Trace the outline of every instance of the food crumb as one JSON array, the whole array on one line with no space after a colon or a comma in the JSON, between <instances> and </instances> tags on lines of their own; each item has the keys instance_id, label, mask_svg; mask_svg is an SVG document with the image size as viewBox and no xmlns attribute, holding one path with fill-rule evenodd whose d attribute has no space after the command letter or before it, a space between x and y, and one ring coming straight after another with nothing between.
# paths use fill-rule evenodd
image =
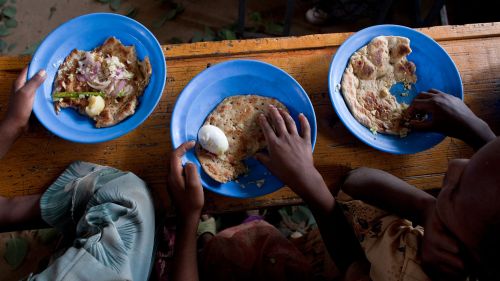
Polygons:
<instances>
[{"instance_id":1,"label":"food crumb","mask_svg":"<svg viewBox=\"0 0 500 281\"><path fill-rule=\"evenodd\" d=\"M410 95L408 94L410 93L405 92L401 93L401 96L403 97L407 97Z\"/></svg>"},{"instance_id":2,"label":"food crumb","mask_svg":"<svg viewBox=\"0 0 500 281\"><path fill-rule=\"evenodd\" d=\"M400 130L399 134L400 138L405 138L408 134L409 130L408 128L404 128Z\"/></svg>"},{"instance_id":3,"label":"food crumb","mask_svg":"<svg viewBox=\"0 0 500 281\"><path fill-rule=\"evenodd\" d=\"M256 180L255 182L258 188L260 188L264 185L265 181L265 179L259 179L261 180Z\"/></svg>"}]
</instances>

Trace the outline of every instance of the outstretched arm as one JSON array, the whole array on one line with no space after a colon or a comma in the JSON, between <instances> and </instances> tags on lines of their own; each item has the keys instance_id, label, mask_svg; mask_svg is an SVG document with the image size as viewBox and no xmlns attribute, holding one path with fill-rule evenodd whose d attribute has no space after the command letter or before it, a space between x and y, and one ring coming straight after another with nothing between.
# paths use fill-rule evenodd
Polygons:
<instances>
[{"instance_id":1,"label":"outstretched arm","mask_svg":"<svg viewBox=\"0 0 500 281\"><path fill-rule=\"evenodd\" d=\"M364 254L350 226L346 220L320 174L314 166L312 152L310 127L307 119L302 113L299 117L301 128L300 135L294 121L288 113L271 106L268 119L262 114L259 121L268 145L268 154L257 154L257 159L263 163L271 172L286 184L304 200L313 213L324 241L331 256L339 268L345 272L352 263L359 260L364 260Z\"/></svg>"},{"instance_id":2,"label":"outstretched arm","mask_svg":"<svg viewBox=\"0 0 500 281\"><path fill-rule=\"evenodd\" d=\"M7 111L4 117L0 122L0 160L5 155L12 145L23 132L27 129L29 117L30 117L36 89L42 84L45 79L45 71L38 72L33 78L26 82L27 70L26 66L13 84L13 92L10 99ZM7 198L0 196L0 232L26 229L43 226L47 226L41 218L39 203L41 194L36 195L20 196L12 198Z\"/></svg>"},{"instance_id":3,"label":"outstretched arm","mask_svg":"<svg viewBox=\"0 0 500 281\"><path fill-rule=\"evenodd\" d=\"M401 217L406 218L417 224L423 225L434 208L435 202L435 198L431 195L386 172L380 170L362 167L350 172L343 184L342 190L352 197L360 200Z\"/></svg>"},{"instance_id":4,"label":"outstretched arm","mask_svg":"<svg viewBox=\"0 0 500 281\"><path fill-rule=\"evenodd\" d=\"M0 196L0 232L14 231L26 229L30 229L48 227L41 217L40 206L40 200L41 194L34 194L36 195L21 196L10 198Z\"/></svg>"},{"instance_id":5,"label":"outstretched arm","mask_svg":"<svg viewBox=\"0 0 500 281\"><path fill-rule=\"evenodd\" d=\"M177 227L176 240L174 248L174 261L173 280L186 281L195 281L199 279L197 262L196 241L196 234L200 216L204 203L204 195L200 180L195 165L191 163L186 164L183 168L181 161L182 156L190 149L194 148L195 142L185 142L172 153L170 160L170 172L168 178L168 190L177 211Z\"/></svg>"},{"instance_id":6,"label":"outstretched arm","mask_svg":"<svg viewBox=\"0 0 500 281\"><path fill-rule=\"evenodd\" d=\"M432 89L427 92L421 92L414 100L408 109L407 114L411 118L410 123L411 128L422 130L428 130L442 133L448 136L457 138L462 140L474 148L474 150L478 150L487 143L496 138L496 136L486 122L475 115L460 99L437 90Z\"/></svg>"}]
</instances>

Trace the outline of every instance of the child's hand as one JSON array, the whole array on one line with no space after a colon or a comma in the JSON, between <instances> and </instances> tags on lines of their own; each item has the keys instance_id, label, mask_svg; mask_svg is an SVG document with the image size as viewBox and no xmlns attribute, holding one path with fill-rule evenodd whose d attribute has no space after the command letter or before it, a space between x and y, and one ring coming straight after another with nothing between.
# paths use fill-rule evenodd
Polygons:
<instances>
[{"instance_id":1,"label":"child's hand","mask_svg":"<svg viewBox=\"0 0 500 281\"><path fill-rule=\"evenodd\" d=\"M168 186L167 187L173 202L182 219L187 220L192 220L198 222L204 203L204 195L199 176L196 167L193 163L188 163L183 168L181 161L182 156L190 149L194 147L196 142L191 141L189 142L185 142L172 152L170 159L170 170L167 181Z\"/></svg>"},{"instance_id":2,"label":"child's hand","mask_svg":"<svg viewBox=\"0 0 500 281\"><path fill-rule=\"evenodd\" d=\"M437 90L432 89L427 92L420 93L414 100L406 112L411 119L410 124L411 128L422 130L428 130L442 133L449 136L461 139L465 141L476 148L479 148L486 143L495 138L495 136L487 124L475 115L459 98L449 95Z\"/></svg>"},{"instance_id":3,"label":"child's hand","mask_svg":"<svg viewBox=\"0 0 500 281\"><path fill-rule=\"evenodd\" d=\"M422 264L425 271L432 280L464 280L465 270L464 264L460 257L460 244L449 232L439 218L434 208L433 210L426 220L424 227L425 231L421 251Z\"/></svg>"},{"instance_id":4,"label":"child's hand","mask_svg":"<svg viewBox=\"0 0 500 281\"><path fill-rule=\"evenodd\" d=\"M6 130L18 136L28 128L28 121L31 114L34 99L36 90L44 81L46 77L45 69L40 71L27 82L26 83L27 67L22 70L22 71L14 83L13 88L13 93L11 96L8 109L3 121L2 125L7 127Z\"/></svg>"},{"instance_id":5,"label":"child's hand","mask_svg":"<svg viewBox=\"0 0 500 281\"><path fill-rule=\"evenodd\" d=\"M259 122L264 134L268 147L269 154L257 153L256 158L262 163L276 176L296 192L299 196L303 197L314 191L309 189L310 183L317 175L321 177L314 166L312 152L310 126L306 117L302 114L298 117L301 124L301 133L299 134L294 121L288 113L273 106L270 106L269 122L263 114L259 118Z\"/></svg>"}]
</instances>

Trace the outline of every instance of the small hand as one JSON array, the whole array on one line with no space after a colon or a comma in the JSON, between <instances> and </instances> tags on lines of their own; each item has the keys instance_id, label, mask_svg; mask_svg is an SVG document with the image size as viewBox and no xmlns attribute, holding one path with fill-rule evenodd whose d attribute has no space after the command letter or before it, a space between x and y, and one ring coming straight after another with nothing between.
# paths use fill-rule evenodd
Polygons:
<instances>
[{"instance_id":1,"label":"small hand","mask_svg":"<svg viewBox=\"0 0 500 281\"><path fill-rule=\"evenodd\" d=\"M422 130L428 130L442 133L446 135L464 140L476 148L478 148L496 137L483 120L479 118L458 98L434 89L432 89L427 92L421 92L414 100L408 109L407 114L410 118L410 126L415 129Z\"/></svg>"},{"instance_id":2,"label":"small hand","mask_svg":"<svg viewBox=\"0 0 500 281\"><path fill-rule=\"evenodd\" d=\"M173 202L181 218L185 220L192 220L198 222L204 203L204 195L199 176L196 167L193 163L188 163L183 168L181 160L182 156L190 149L192 149L195 145L195 141L190 141L182 144L172 152L170 159L170 170L167 181L168 186L167 187Z\"/></svg>"},{"instance_id":3,"label":"small hand","mask_svg":"<svg viewBox=\"0 0 500 281\"><path fill-rule=\"evenodd\" d=\"M259 118L259 123L263 131L268 147L268 154L258 153L255 157L266 166L276 176L296 192L301 197L307 196L312 191L307 189L311 186L309 183L314 176L319 174L314 166L312 152L310 126L306 117L302 114L298 115L301 126L301 133L299 134L295 123L291 116L285 111L279 110L274 106L270 106L269 121L263 114Z\"/></svg>"},{"instance_id":4,"label":"small hand","mask_svg":"<svg viewBox=\"0 0 500 281\"><path fill-rule=\"evenodd\" d=\"M13 92L10 99L7 112L3 121L3 125L8 127L7 130L16 134L17 136L28 128L28 123L31 113L36 90L44 81L46 77L46 73L45 70L41 70L26 83L27 67L22 70L22 71L14 83L13 88Z\"/></svg>"},{"instance_id":5,"label":"small hand","mask_svg":"<svg viewBox=\"0 0 500 281\"><path fill-rule=\"evenodd\" d=\"M453 237L443 224L434 208L433 208L426 220L424 227L425 231L422 243L421 253L422 265L425 271L432 280L465 280L465 268L464 263L460 257L460 245L458 240Z\"/></svg>"}]
</instances>

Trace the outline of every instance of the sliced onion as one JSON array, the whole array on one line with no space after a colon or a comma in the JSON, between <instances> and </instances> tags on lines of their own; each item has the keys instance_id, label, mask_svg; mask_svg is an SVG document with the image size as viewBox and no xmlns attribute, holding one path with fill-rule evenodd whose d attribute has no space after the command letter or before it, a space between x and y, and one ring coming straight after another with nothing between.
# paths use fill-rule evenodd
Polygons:
<instances>
[{"instance_id":1,"label":"sliced onion","mask_svg":"<svg viewBox=\"0 0 500 281\"><path fill-rule=\"evenodd\" d=\"M87 81L86 77L85 76L81 74L77 74L76 77L78 81L83 82Z\"/></svg>"},{"instance_id":2,"label":"sliced onion","mask_svg":"<svg viewBox=\"0 0 500 281\"><path fill-rule=\"evenodd\" d=\"M115 91L118 93L125 87L126 83L127 82L123 80L119 80L116 87Z\"/></svg>"},{"instance_id":3,"label":"sliced onion","mask_svg":"<svg viewBox=\"0 0 500 281\"><path fill-rule=\"evenodd\" d=\"M91 87L98 90L103 90L110 85L111 81L112 80L108 80L106 81L87 81L87 84Z\"/></svg>"}]
</instances>

